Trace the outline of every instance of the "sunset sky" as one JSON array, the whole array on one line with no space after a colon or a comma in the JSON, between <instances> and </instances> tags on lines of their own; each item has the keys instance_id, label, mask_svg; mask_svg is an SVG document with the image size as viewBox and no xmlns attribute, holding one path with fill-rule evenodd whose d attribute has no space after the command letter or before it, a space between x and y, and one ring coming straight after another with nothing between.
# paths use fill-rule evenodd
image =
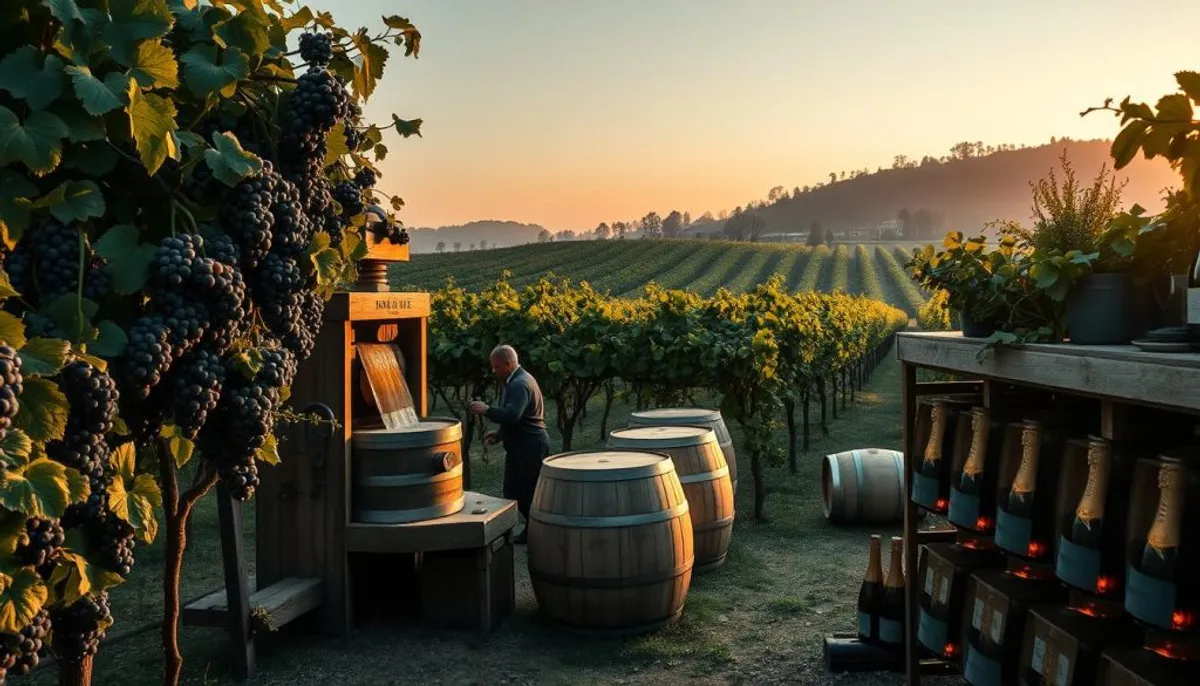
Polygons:
<instances>
[{"instance_id":1,"label":"sunset sky","mask_svg":"<svg viewBox=\"0 0 1200 686\"><path fill-rule=\"evenodd\" d=\"M764 196L773 185L798 186L826 179L829 172L891 165L894 154L943 156L959 140L1038 145L1053 136L1111 138L1119 122L1103 112L1081 118L1078 112L1111 96L1152 100L1174 89L1174 71L1200 68L1194 27L1200 24L1200 3L1193 0L1143 0L1135 13L1129 0L1009 0L993 3L952 0L740 0L310 0L311 7L330 10L342 26L382 28L381 14L410 17L424 36L419 60L392 58L384 80L365 110L375 121L390 122L390 114L424 119L423 139L391 137L381 187L406 199L400 218L408 227L435 226L481 219L505 219L540 223L552 229L592 229L598 222L640 217L649 211L717 212Z\"/></svg>"}]
</instances>

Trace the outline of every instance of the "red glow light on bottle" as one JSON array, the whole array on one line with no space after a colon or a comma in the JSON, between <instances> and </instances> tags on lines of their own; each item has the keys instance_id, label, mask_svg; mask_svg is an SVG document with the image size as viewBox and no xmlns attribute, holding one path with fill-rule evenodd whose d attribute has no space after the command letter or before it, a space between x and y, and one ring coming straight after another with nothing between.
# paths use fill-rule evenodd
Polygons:
<instances>
[{"instance_id":1,"label":"red glow light on bottle","mask_svg":"<svg viewBox=\"0 0 1200 686\"><path fill-rule=\"evenodd\" d=\"M990 529L992 524L990 519L986 517L978 517L976 524L976 530L981 531L986 531Z\"/></svg>"},{"instance_id":2,"label":"red glow light on bottle","mask_svg":"<svg viewBox=\"0 0 1200 686\"><path fill-rule=\"evenodd\" d=\"M948 506L948 501L944 498L938 498L935 504L935 511L940 513L946 511Z\"/></svg>"},{"instance_id":3,"label":"red glow light on bottle","mask_svg":"<svg viewBox=\"0 0 1200 686\"><path fill-rule=\"evenodd\" d=\"M1180 609L1176 609L1172 615L1172 628L1179 631L1185 631L1191 628L1195 622L1195 617L1193 613Z\"/></svg>"},{"instance_id":4,"label":"red glow light on bottle","mask_svg":"<svg viewBox=\"0 0 1200 686\"><path fill-rule=\"evenodd\" d=\"M1027 551L1030 558L1036 558L1041 556L1045 551L1045 546L1041 543L1037 541L1033 541L1029 543Z\"/></svg>"},{"instance_id":5,"label":"red glow light on bottle","mask_svg":"<svg viewBox=\"0 0 1200 686\"><path fill-rule=\"evenodd\" d=\"M956 644L951 643L947 643L944 647L943 652L944 656L948 658L952 658L956 656L958 652L958 648Z\"/></svg>"},{"instance_id":6,"label":"red glow light on bottle","mask_svg":"<svg viewBox=\"0 0 1200 686\"><path fill-rule=\"evenodd\" d=\"M1104 576L1098 576L1095 587L1097 593L1102 595L1110 592L1115 588L1116 584L1112 577Z\"/></svg>"}]
</instances>

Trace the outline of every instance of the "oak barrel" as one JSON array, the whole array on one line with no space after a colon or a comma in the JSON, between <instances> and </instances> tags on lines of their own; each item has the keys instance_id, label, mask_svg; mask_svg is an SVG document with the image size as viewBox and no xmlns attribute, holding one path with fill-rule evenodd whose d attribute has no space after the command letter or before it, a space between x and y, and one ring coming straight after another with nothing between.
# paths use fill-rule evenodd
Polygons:
<instances>
[{"instance_id":1,"label":"oak barrel","mask_svg":"<svg viewBox=\"0 0 1200 686\"><path fill-rule=\"evenodd\" d=\"M464 507L461 449L462 428L460 421L450 418L425 418L415 426L392 430L379 427L352 430L351 477L352 481L351 504L353 521L365 523L395 524L425 520L455 514Z\"/></svg>"},{"instance_id":2,"label":"oak barrel","mask_svg":"<svg viewBox=\"0 0 1200 686\"><path fill-rule=\"evenodd\" d=\"M845 451L825 456L822 465L822 498L825 517L830 521L852 524L878 524L902 521L905 504L904 461L902 451L886 449L867 448Z\"/></svg>"},{"instance_id":3,"label":"oak barrel","mask_svg":"<svg viewBox=\"0 0 1200 686\"><path fill-rule=\"evenodd\" d=\"M724 563L731 540L735 511L732 482L726 461L713 429L703 426L681 426L633 427L611 431L608 441L608 447L636 449L667 454L671 457L688 502L695 549L695 574L710 571Z\"/></svg>"},{"instance_id":4,"label":"oak barrel","mask_svg":"<svg viewBox=\"0 0 1200 686\"><path fill-rule=\"evenodd\" d=\"M606 634L633 634L651 631L676 620L682 612L690 584L694 560L693 537L688 503L671 458L666 454L622 449L566 452L545 459L532 501L528 523L528 564L533 590L543 616L570 629Z\"/></svg>"},{"instance_id":5,"label":"oak barrel","mask_svg":"<svg viewBox=\"0 0 1200 686\"><path fill-rule=\"evenodd\" d=\"M713 429L716 434L718 443L724 453L730 472L734 492L737 492L738 480L736 454L728 428L719 410L703 408L657 408L633 412L629 421L629 426L666 425L692 425L707 426Z\"/></svg>"}]
</instances>

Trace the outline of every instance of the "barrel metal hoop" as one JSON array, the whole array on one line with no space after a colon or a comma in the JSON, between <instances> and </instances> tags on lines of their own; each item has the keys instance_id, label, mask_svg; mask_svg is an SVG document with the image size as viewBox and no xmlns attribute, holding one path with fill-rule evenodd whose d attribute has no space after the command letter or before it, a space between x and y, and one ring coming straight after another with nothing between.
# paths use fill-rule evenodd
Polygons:
<instances>
[{"instance_id":1,"label":"barrel metal hoop","mask_svg":"<svg viewBox=\"0 0 1200 686\"><path fill-rule=\"evenodd\" d=\"M841 489L840 470L840 460L839 455L826 455L826 460L829 465L831 488L831 492L830 499L833 504L831 508L831 513L835 518L845 516L837 504L841 503L842 499L838 497L842 493ZM832 512L833 508L839 510L838 512Z\"/></svg>"},{"instance_id":2,"label":"barrel metal hoop","mask_svg":"<svg viewBox=\"0 0 1200 686\"><path fill-rule=\"evenodd\" d=\"M681 484L688 484L704 482L716 480L725 477L729 475L729 468L726 466L713 471L683 476L679 477Z\"/></svg>"},{"instance_id":3,"label":"barrel metal hoop","mask_svg":"<svg viewBox=\"0 0 1200 686\"><path fill-rule=\"evenodd\" d=\"M580 589L590 589L619 590L662 583L678 578L692 570L694 563L694 558L690 558L687 562L670 570L648 573L632 577L587 578L573 577L545 572L530 566L529 571L531 580L562 587Z\"/></svg>"},{"instance_id":4,"label":"barrel metal hoop","mask_svg":"<svg viewBox=\"0 0 1200 686\"><path fill-rule=\"evenodd\" d=\"M554 465L554 456L544 460L541 471L542 476L569 482L608 482L638 480L675 472L674 464L670 456L664 453L653 452L653 454L666 458L652 464L641 466L610 469L597 469L591 470L562 468ZM651 453L650 451L638 451L636 452Z\"/></svg>"},{"instance_id":5,"label":"barrel metal hoop","mask_svg":"<svg viewBox=\"0 0 1200 686\"><path fill-rule=\"evenodd\" d=\"M731 516L701 524L695 524L693 527L693 533L701 533L731 527L736 517L732 515Z\"/></svg>"},{"instance_id":6,"label":"barrel metal hoop","mask_svg":"<svg viewBox=\"0 0 1200 686\"><path fill-rule=\"evenodd\" d=\"M465 496L461 496L450 503L417 509L401 510L354 510L354 521L363 523L376 524L397 524L414 522L456 514L465 507Z\"/></svg>"},{"instance_id":7,"label":"barrel metal hoop","mask_svg":"<svg viewBox=\"0 0 1200 686\"><path fill-rule=\"evenodd\" d=\"M706 426L683 424L666 425L675 428L690 428L702 430L701 434L671 438L651 437L622 437L619 432L640 429L652 428L652 425L638 425L616 430L610 433L607 446L632 449L692 448L700 448L710 443L721 448L715 431L710 427Z\"/></svg>"},{"instance_id":8,"label":"barrel metal hoop","mask_svg":"<svg viewBox=\"0 0 1200 686\"><path fill-rule=\"evenodd\" d=\"M376 450L385 449L404 449L433 447L461 442L463 435L463 427L460 421L451 417L421 417L420 422L437 423L446 423L447 425L435 428L431 427L425 430L405 431L390 431L373 425L371 428L361 427L351 432L352 443L355 448Z\"/></svg>"},{"instance_id":9,"label":"barrel metal hoop","mask_svg":"<svg viewBox=\"0 0 1200 686\"><path fill-rule=\"evenodd\" d=\"M620 528L647 525L665 522L681 517L689 512L688 502L685 500L673 507L665 510L638 514L610 516L590 516L566 515L530 510L529 518L544 524L569 528Z\"/></svg>"},{"instance_id":10,"label":"barrel metal hoop","mask_svg":"<svg viewBox=\"0 0 1200 686\"><path fill-rule=\"evenodd\" d=\"M895 462L900 481L902 497L898 500L896 515L897 519L902 519L905 509L905 504L907 500L907 491L905 483L906 476L903 464L903 454L899 451L893 451L893 458Z\"/></svg>"},{"instance_id":11,"label":"barrel metal hoop","mask_svg":"<svg viewBox=\"0 0 1200 686\"><path fill-rule=\"evenodd\" d=\"M427 474L380 475L367 477L363 477L355 482L358 486L378 487L382 488L411 486L429 484L454 479L462 475L463 467L461 463L450 470L433 475Z\"/></svg>"},{"instance_id":12,"label":"barrel metal hoop","mask_svg":"<svg viewBox=\"0 0 1200 686\"><path fill-rule=\"evenodd\" d=\"M864 484L863 466L860 451L854 450L852 454L856 476L856 495L855 512L856 514L855 521L861 521L864 501L863 494L863 482Z\"/></svg>"}]
</instances>

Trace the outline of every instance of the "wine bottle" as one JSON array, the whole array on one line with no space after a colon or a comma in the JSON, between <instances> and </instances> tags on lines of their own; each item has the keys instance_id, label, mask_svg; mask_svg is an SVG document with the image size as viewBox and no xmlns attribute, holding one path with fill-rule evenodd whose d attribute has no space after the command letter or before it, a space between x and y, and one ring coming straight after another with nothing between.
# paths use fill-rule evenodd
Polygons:
<instances>
[{"instance_id":1,"label":"wine bottle","mask_svg":"<svg viewBox=\"0 0 1200 686\"><path fill-rule=\"evenodd\" d=\"M1016 475L1011 485L1006 508L1010 514L1024 518L1031 518L1033 499L1036 484L1040 446L1041 427L1037 422L1028 420L1024 422L1021 439L1022 447L1022 458Z\"/></svg>"},{"instance_id":2,"label":"wine bottle","mask_svg":"<svg viewBox=\"0 0 1200 686\"><path fill-rule=\"evenodd\" d=\"M879 614L883 599L883 578L881 560L881 536L872 534L870 541L868 566L860 588L857 607L858 635L862 641L875 641L879 639Z\"/></svg>"},{"instance_id":3,"label":"wine bottle","mask_svg":"<svg viewBox=\"0 0 1200 686\"><path fill-rule=\"evenodd\" d=\"M899 537L892 537L891 542L889 570L888 575L883 585L883 598L879 616L879 641L894 648L904 644L905 611L905 583L903 549L903 539Z\"/></svg>"},{"instance_id":4,"label":"wine bottle","mask_svg":"<svg viewBox=\"0 0 1200 686\"><path fill-rule=\"evenodd\" d=\"M933 477L939 476L940 463L942 456L948 414L947 409L943 403L938 402L932 405L930 411L931 426L929 438L924 450L924 456L920 470L923 474Z\"/></svg>"},{"instance_id":5,"label":"wine bottle","mask_svg":"<svg viewBox=\"0 0 1200 686\"><path fill-rule=\"evenodd\" d=\"M1141 562L1141 572L1149 576L1164 580L1173 581L1174 567L1179 545L1185 481L1184 466L1178 458L1163 456L1158 476L1158 484L1160 491L1156 514L1148 535Z\"/></svg>"},{"instance_id":6,"label":"wine bottle","mask_svg":"<svg viewBox=\"0 0 1200 686\"><path fill-rule=\"evenodd\" d=\"M1110 464L1110 449L1107 441L1103 438L1093 437L1089 439L1087 460L1088 464L1088 475L1084 491L1076 507L1070 530L1070 540L1075 544L1093 549L1100 549L1105 513L1105 500L1107 495Z\"/></svg>"},{"instance_id":7,"label":"wine bottle","mask_svg":"<svg viewBox=\"0 0 1200 686\"><path fill-rule=\"evenodd\" d=\"M972 439L967 459L962 469L959 481L959 491L965 494L976 496L980 494L982 477L986 460L990 428L990 423L987 410L981 407L974 407L972 411L971 425Z\"/></svg>"}]
</instances>

